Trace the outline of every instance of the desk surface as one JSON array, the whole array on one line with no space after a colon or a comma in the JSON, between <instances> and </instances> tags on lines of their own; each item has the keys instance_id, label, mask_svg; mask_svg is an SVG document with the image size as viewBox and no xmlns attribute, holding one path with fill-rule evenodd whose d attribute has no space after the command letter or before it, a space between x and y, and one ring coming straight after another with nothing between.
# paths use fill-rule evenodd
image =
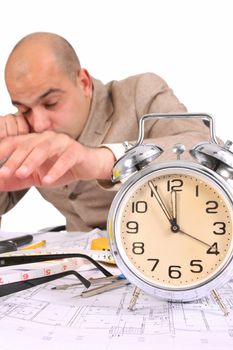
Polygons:
<instances>
[{"instance_id":1,"label":"desk surface","mask_svg":"<svg viewBox=\"0 0 233 350\"><path fill-rule=\"evenodd\" d=\"M224 317L222 312L211 297L190 303L170 303L158 300L143 293L140 296L134 312L127 309L133 290L133 286L129 285L109 292L85 299L78 296L82 290L81 286L66 290L51 290L53 286L63 283L73 283L71 279L67 277L66 281L57 280L45 285L38 286L12 295L0 298L0 350L24 350L28 348L48 350L52 349L87 350L91 349L112 350L133 346L134 350L149 349L178 349L185 346L189 349L233 349L233 310L228 317ZM229 309L233 308L233 279L220 290L221 294ZM83 236L73 234L72 238L87 240L93 236L89 234ZM62 233L52 233L57 237L62 240ZM86 271L86 274L95 275L95 271Z\"/></svg>"}]
</instances>

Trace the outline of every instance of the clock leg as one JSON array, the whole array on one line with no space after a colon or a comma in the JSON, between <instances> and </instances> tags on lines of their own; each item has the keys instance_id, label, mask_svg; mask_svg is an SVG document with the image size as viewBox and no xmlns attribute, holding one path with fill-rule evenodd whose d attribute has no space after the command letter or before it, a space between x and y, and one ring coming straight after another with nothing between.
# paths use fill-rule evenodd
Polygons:
<instances>
[{"instance_id":1,"label":"clock leg","mask_svg":"<svg viewBox=\"0 0 233 350\"><path fill-rule=\"evenodd\" d=\"M134 305L135 306L141 290L139 289L141 288L135 287L132 297L129 304L128 309L132 311L134 309Z\"/></svg>"},{"instance_id":2,"label":"clock leg","mask_svg":"<svg viewBox=\"0 0 233 350\"><path fill-rule=\"evenodd\" d=\"M222 311L223 311L224 315L224 316L228 316L230 312L229 311L226 306L222 300L221 296L220 295L216 290L217 289L213 289L212 292L211 291L213 297L219 306Z\"/></svg>"}]
</instances>

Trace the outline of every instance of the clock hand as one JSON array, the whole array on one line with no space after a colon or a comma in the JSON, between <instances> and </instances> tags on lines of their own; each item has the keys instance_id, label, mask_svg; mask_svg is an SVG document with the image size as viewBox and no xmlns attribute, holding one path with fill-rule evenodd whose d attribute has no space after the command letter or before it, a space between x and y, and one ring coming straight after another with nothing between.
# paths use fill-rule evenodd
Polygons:
<instances>
[{"instance_id":1,"label":"clock hand","mask_svg":"<svg viewBox=\"0 0 233 350\"><path fill-rule=\"evenodd\" d=\"M148 184L155 197L157 201L164 213L171 225L171 229L173 232L177 232L179 231L179 227L176 222L176 217L174 220L171 216L159 194L157 189L154 185L152 181L148 181Z\"/></svg>"},{"instance_id":2,"label":"clock hand","mask_svg":"<svg viewBox=\"0 0 233 350\"><path fill-rule=\"evenodd\" d=\"M173 191L172 189L171 193L171 197L172 211L172 218L174 222L177 222L177 191Z\"/></svg>"},{"instance_id":3,"label":"clock hand","mask_svg":"<svg viewBox=\"0 0 233 350\"><path fill-rule=\"evenodd\" d=\"M198 241L203 244L209 247L210 249L211 245L205 242L194 236L187 233L180 229L179 228L178 233L179 233L183 234L197 241Z\"/></svg>"},{"instance_id":4,"label":"clock hand","mask_svg":"<svg viewBox=\"0 0 233 350\"><path fill-rule=\"evenodd\" d=\"M192 235L187 233L180 229L179 225L177 225L177 191L173 191L172 189L171 193L171 197L172 211L172 217L173 225L171 228L173 232L177 232L185 235L198 241L203 244L209 247L212 247L209 244ZM176 227L176 231L175 229Z\"/></svg>"},{"instance_id":5,"label":"clock hand","mask_svg":"<svg viewBox=\"0 0 233 350\"><path fill-rule=\"evenodd\" d=\"M173 205L172 206L173 216L172 218L164 203L159 194L157 189L152 182L153 181L148 181L148 184L154 195L157 201L171 225L171 228L172 232L176 233L180 233L185 235L209 247L209 248L212 246L207 243L203 241L198 238L187 233L180 229L179 225L177 225L176 221L177 209L177 205L176 207L177 202L177 200L176 202L177 196L176 191L172 191L171 196L172 194L172 201Z\"/></svg>"},{"instance_id":6,"label":"clock hand","mask_svg":"<svg viewBox=\"0 0 233 350\"><path fill-rule=\"evenodd\" d=\"M172 218L171 225L172 223L171 229L173 232L177 232L179 231L179 227L177 223L177 191L173 191L172 189L171 193L171 197L172 213Z\"/></svg>"},{"instance_id":7,"label":"clock hand","mask_svg":"<svg viewBox=\"0 0 233 350\"><path fill-rule=\"evenodd\" d=\"M165 215L171 224L172 218L165 205L158 192L158 191L152 182L153 181L148 181L148 184L156 199L159 205L163 211Z\"/></svg>"}]
</instances>

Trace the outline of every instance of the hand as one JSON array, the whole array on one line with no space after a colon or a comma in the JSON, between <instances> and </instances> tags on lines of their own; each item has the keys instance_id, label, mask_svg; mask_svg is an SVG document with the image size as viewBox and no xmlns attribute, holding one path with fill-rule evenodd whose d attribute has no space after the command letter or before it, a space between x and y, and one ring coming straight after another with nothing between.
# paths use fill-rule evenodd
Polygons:
<instances>
[{"instance_id":1,"label":"hand","mask_svg":"<svg viewBox=\"0 0 233 350\"><path fill-rule=\"evenodd\" d=\"M112 152L106 148L94 148L86 147L76 141L67 135L50 131L46 131L42 133L32 133L20 136L8 137L1 141L0 152L0 159L8 158L0 170L0 190L9 191L17 190L33 186L44 187L52 187L61 186L78 180L111 179L111 170L115 160Z\"/></svg>"},{"instance_id":2,"label":"hand","mask_svg":"<svg viewBox=\"0 0 233 350\"><path fill-rule=\"evenodd\" d=\"M171 193L171 197L172 213L172 219L174 223L177 223L177 191L173 191L172 189Z\"/></svg>"},{"instance_id":3,"label":"hand","mask_svg":"<svg viewBox=\"0 0 233 350\"><path fill-rule=\"evenodd\" d=\"M27 134L31 131L30 130L29 126L25 118L21 115L16 113L17 114L9 114L5 116L1 116L0 119L0 140L5 138L6 137L20 135Z\"/></svg>"},{"instance_id":4,"label":"hand","mask_svg":"<svg viewBox=\"0 0 233 350\"><path fill-rule=\"evenodd\" d=\"M148 181L148 184L154 195L157 201L164 213L171 225L171 231L175 233L180 233L185 235L209 247L210 249L211 245L190 234L187 233L180 229L180 228L176 221L177 219L177 195L176 191L172 191L171 193L172 205L172 212L173 217L172 218L160 196L157 189L152 182L153 181Z\"/></svg>"},{"instance_id":5,"label":"hand","mask_svg":"<svg viewBox=\"0 0 233 350\"><path fill-rule=\"evenodd\" d=\"M158 192L158 190L154 185L152 181L148 181L148 184L156 199L159 205L163 211L168 220L171 225L171 231L173 232L177 232L179 231L179 227L176 222L176 217L174 218L171 216L168 210L160 196ZM176 204L173 204L173 208L175 206Z\"/></svg>"},{"instance_id":6,"label":"hand","mask_svg":"<svg viewBox=\"0 0 233 350\"><path fill-rule=\"evenodd\" d=\"M179 230L178 232L187 236L205 245L209 247L210 249L211 247L211 245L205 242L194 236L187 233L180 229Z\"/></svg>"},{"instance_id":7,"label":"hand","mask_svg":"<svg viewBox=\"0 0 233 350\"><path fill-rule=\"evenodd\" d=\"M209 247L211 247L212 246L207 243L194 236L187 233L180 229L179 225L177 223L177 191L171 191L171 195L172 213L172 219L173 225L172 230L173 232L178 232L187 236ZM177 228L176 231L173 229L176 228Z\"/></svg>"},{"instance_id":8,"label":"hand","mask_svg":"<svg viewBox=\"0 0 233 350\"><path fill-rule=\"evenodd\" d=\"M179 225L177 223L177 191L173 191L172 189L171 194L171 198L172 214L172 225L171 230L174 232L178 232L179 230Z\"/></svg>"},{"instance_id":9,"label":"hand","mask_svg":"<svg viewBox=\"0 0 233 350\"><path fill-rule=\"evenodd\" d=\"M148 181L148 184L156 199L159 205L163 211L166 217L171 224L172 224L172 218L168 210L160 196L157 189L154 185L152 181Z\"/></svg>"}]
</instances>

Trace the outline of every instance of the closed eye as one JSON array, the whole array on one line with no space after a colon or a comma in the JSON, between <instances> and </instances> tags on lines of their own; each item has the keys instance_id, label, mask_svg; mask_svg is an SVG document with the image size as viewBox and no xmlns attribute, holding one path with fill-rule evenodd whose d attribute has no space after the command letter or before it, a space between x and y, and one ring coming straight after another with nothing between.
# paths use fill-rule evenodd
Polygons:
<instances>
[{"instance_id":1,"label":"closed eye","mask_svg":"<svg viewBox=\"0 0 233 350\"><path fill-rule=\"evenodd\" d=\"M31 110L32 109L28 109L24 111L20 111L22 115L26 117L30 112Z\"/></svg>"},{"instance_id":2,"label":"closed eye","mask_svg":"<svg viewBox=\"0 0 233 350\"><path fill-rule=\"evenodd\" d=\"M52 108L55 107L58 103L59 102L56 102L52 103L48 103L44 104L44 107L50 109L48 108Z\"/></svg>"},{"instance_id":3,"label":"closed eye","mask_svg":"<svg viewBox=\"0 0 233 350\"><path fill-rule=\"evenodd\" d=\"M56 102L52 103L47 103L43 105L46 107L51 107L56 105L58 103Z\"/></svg>"}]
</instances>

